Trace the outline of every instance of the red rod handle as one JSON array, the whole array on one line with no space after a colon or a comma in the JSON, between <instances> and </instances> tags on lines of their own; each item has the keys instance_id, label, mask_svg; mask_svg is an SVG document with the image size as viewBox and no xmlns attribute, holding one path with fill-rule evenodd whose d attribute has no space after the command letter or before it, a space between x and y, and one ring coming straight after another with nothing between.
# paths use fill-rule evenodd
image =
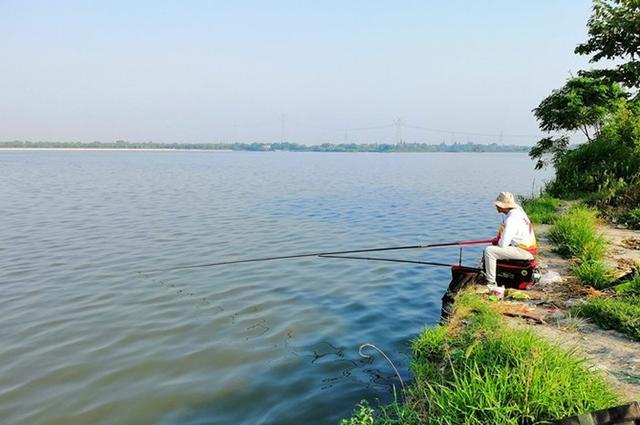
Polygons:
<instances>
[{"instance_id":1,"label":"red rod handle","mask_svg":"<svg viewBox=\"0 0 640 425\"><path fill-rule=\"evenodd\" d=\"M423 246L426 248L429 247L455 246L469 245L482 244L490 243L494 240L492 239L488 239L484 240L461 241L445 243L431 244Z\"/></svg>"}]
</instances>

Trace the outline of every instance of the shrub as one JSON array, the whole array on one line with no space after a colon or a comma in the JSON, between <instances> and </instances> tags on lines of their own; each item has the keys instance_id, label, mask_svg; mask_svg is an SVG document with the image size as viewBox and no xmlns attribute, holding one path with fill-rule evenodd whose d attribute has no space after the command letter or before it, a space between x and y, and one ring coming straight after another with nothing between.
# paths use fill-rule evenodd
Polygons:
<instances>
[{"instance_id":1,"label":"shrub","mask_svg":"<svg viewBox=\"0 0 640 425\"><path fill-rule=\"evenodd\" d=\"M553 224L558 215L557 210L561 203L561 201L548 195L542 195L542 196L535 198L520 197L520 203L531 221L535 224Z\"/></svg>"},{"instance_id":2,"label":"shrub","mask_svg":"<svg viewBox=\"0 0 640 425\"><path fill-rule=\"evenodd\" d=\"M631 210L625 213L620 216L620 221L624 223L629 227L633 229L640 229L640 207Z\"/></svg>"}]
</instances>

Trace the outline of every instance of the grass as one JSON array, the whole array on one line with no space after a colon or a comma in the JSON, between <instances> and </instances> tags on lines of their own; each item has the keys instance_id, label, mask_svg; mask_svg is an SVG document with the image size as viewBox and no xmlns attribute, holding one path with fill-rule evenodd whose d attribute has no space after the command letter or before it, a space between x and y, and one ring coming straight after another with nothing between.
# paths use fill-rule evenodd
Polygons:
<instances>
[{"instance_id":1,"label":"grass","mask_svg":"<svg viewBox=\"0 0 640 425\"><path fill-rule=\"evenodd\" d=\"M611 286L614 277L611 269L604 265L601 261L592 260L588 260L580 263L572 269L574 273L582 283L593 287L597 289L604 289Z\"/></svg>"},{"instance_id":2,"label":"grass","mask_svg":"<svg viewBox=\"0 0 640 425\"><path fill-rule=\"evenodd\" d=\"M614 287L615 291L618 295L629 296L636 295L640 296L640 273L636 271L636 275L632 279L622 283Z\"/></svg>"},{"instance_id":3,"label":"grass","mask_svg":"<svg viewBox=\"0 0 640 425\"><path fill-rule=\"evenodd\" d=\"M602 328L617 330L640 342L640 295L628 295L620 298L597 298L592 300L585 304L575 307L573 311L580 316L586 317Z\"/></svg>"},{"instance_id":4,"label":"grass","mask_svg":"<svg viewBox=\"0 0 640 425\"><path fill-rule=\"evenodd\" d=\"M535 224L553 224L558 216L558 209L563 202L548 195L541 195L540 197L534 198L519 197L519 200L529 219Z\"/></svg>"},{"instance_id":5,"label":"grass","mask_svg":"<svg viewBox=\"0 0 640 425\"><path fill-rule=\"evenodd\" d=\"M549 233L550 240L555 243L560 254L575 259L575 264L572 269L578 279L583 283L598 289L604 289L612 286L613 272L602 261L606 251L606 240L598 234L596 228L597 218L596 211L582 206L578 206L571 209L567 214L557 218L554 226ZM586 303L572 309L572 313L581 317L587 318L602 328L617 330L640 342L640 275L636 275L633 279L615 287L616 296L595 298Z\"/></svg>"},{"instance_id":6,"label":"grass","mask_svg":"<svg viewBox=\"0 0 640 425\"><path fill-rule=\"evenodd\" d=\"M597 213L595 210L582 206L574 206L565 214L557 218L554 226L549 232L549 238L556 246L557 252L565 257L576 257L582 260L600 260L604 255L606 251L606 240L596 231Z\"/></svg>"},{"instance_id":7,"label":"grass","mask_svg":"<svg viewBox=\"0 0 640 425\"><path fill-rule=\"evenodd\" d=\"M622 283L614 287L615 292L615 296L603 297L592 299L587 303L576 307L571 311L575 314L587 318L600 327L606 329L612 329L623 333L636 340L640 341L640 273L638 273L630 280Z\"/></svg>"},{"instance_id":8,"label":"grass","mask_svg":"<svg viewBox=\"0 0 640 425\"><path fill-rule=\"evenodd\" d=\"M613 279L613 271L602 262L607 250L607 240L597 232L597 210L578 205L573 207L564 215L557 218L555 224L549 231L549 238L556 246L556 251L563 256L574 258L575 264L572 269L575 274L582 283L598 289L603 289L609 287Z\"/></svg>"},{"instance_id":9,"label":"grass","mask_svg":"<svg viewBox=\"0 0 640 425\"><path fill-rule=\"evenodd\" d=\"M474 294L461 294L456 301L453 319L446 325L428 329L412 342L414 355L412 366L415 379L407 391L405 404L392 409L384 408L379 412L364 411L369 414L362 422L362 415L343 421L342 425L438 424L529 425L549 423L551 421L615 405L619 400L599 373L589 369L582 359L547 342L529 331L506 327L501 316Z\"/></svg>"},{"instance_id":10,"label":"grass","mask_svg":"<svg viewBox=\"0 0 640 425\"><path fill-rule=\"evenodd\" d=\"M602 262L606 249L606 241L596 231L597 216L595 210L580 206L571 209L566 215L559 217L549 234L550 239L556 244L558 252L563 255L575 258L575 265L572 270L580 281L597 289L604 289L611 286L613 279L613 272ZM572 314L589 319L601 328L617 330L640 342L640 275L636 275L633 279L615 287L616 296L595 298L586 303L572 309Z\"/></svg>"}]
</instances>

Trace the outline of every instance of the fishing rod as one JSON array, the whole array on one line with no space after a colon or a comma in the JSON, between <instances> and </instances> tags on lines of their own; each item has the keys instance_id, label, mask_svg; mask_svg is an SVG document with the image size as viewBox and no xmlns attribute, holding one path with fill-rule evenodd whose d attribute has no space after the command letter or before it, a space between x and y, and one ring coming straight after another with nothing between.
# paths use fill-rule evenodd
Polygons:
<instances>
[{"instance_id":1,"label":"fishing rod","mask_svg":"<svg viewBox=\"0 0 640 425\"><path fill-rule=\"evenodd\" d=\"M382 261L391 262L406 263L424 265L435 266L450 267L457 266L461 266L467 269L475 270L480 271L480 269L474 267L462 266L462 264L454 264L434 262L425 261L409 260L374 257L348 256L336 255L320 255L319 258L326 258L349 259L361 260Z\"/></svg>"},{"instance_id":2,"label":"fishing rod","mask_svg":"<svg viewBox=\"0 0 640 425\"><path fill-rule=\"evenodd\" d=\"M247 263L289 259L311 257L324 257L348 254L372 252L378 252L396 250L419 249L453 246L457 246L481 244L489 243L494 239L488 239L484 240L460 241L429 244L402 246L351 250L327 252L322 252L299 254L246 259L190 265L180 266L161 269L149 270L144 272L149 273L169 271L199 268L212 267L226 265ZM444 265L442 262L438 265Z\"/></svg>"},{"instance_id":3,"label":"fishing rod","mask_svg":"<svg viewBox=\"0 0 640 425\"><path fill-rule=\"evenodd\" d=\"M383 261L390 262L407 263L425 265L436 266L451 267L453 264L434 262L396 259L375 257L348 256L338 255L321 255L317 257L324 258L351 259L362 260Z\"/></svg>"}]
</instances>

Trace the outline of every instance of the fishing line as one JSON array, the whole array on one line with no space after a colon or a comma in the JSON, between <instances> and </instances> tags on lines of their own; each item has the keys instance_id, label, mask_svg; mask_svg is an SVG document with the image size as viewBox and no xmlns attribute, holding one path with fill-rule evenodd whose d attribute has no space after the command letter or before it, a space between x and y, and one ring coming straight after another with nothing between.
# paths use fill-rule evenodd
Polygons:
<instances>
[{"instance_id":1,"label":"fishing line","mask_svg":"<svg viewBox=\"0 0 640 425\"><path fill-rule=\"evenodd\" d=\"M200 268L228 265L289 259L312 257L323 257L335 255L372 252L377 252L397 250L420 249L453 246L458 246L480 244L490 243L492 239L485 240L465 241L448 242L429 244L389 247L362 249L340 251L297 254L282 256L277 256L236 260L199 264L188 265L143 271L143 273L151 273ZM436 265L440 265L444 266L445 264L441 263Z\"/></svg>"},{"instance_id":2,"label":"fishing line","mask_svg":"<svg viewBox=\"0 0 640 425\"><path fill-rule=\"evenodd\" d=\"M374 345L369 343L364 343L359 348L359 355L364 358L371 358L371 356L363 353L363 348L372 348L379 352L388 362L392 367L396 374L401 384L404 396L405 386L402 378L398 370L394 364L390 359L381 349Z\"/></svg>"}]
</instances>

